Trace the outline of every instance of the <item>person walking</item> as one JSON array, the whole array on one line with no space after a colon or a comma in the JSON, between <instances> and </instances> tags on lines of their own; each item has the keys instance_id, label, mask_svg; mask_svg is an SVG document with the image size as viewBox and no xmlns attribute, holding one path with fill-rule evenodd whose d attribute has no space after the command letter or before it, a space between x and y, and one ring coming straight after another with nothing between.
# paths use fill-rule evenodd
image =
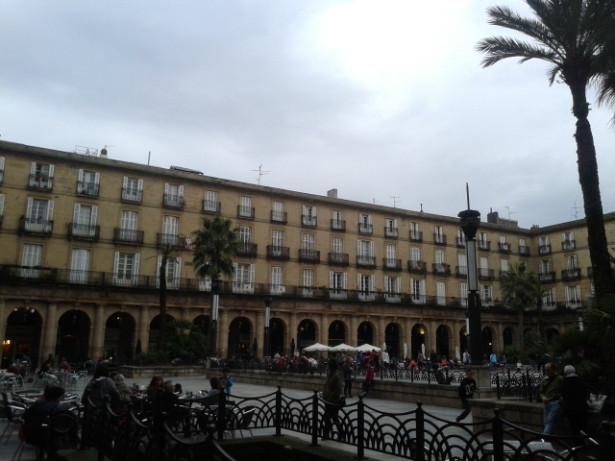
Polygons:
<instances>
[{"instance_id":1,"label":"person walking","mask_svg":"<svg viewBox=\"0 0 615 461\"><path fill-rule=\"evenodd\" d=\"M573 436L579 436L580 432L587 430L588 406L587 402L589 395L587 387L583 381L576 373L576 369L571 365L566 365L564 369L564 377L562 381L561 392L561 403L563 412L568 421Z\"/></svg>"},{"instance_id":2,"label":"person walking","mask_svg":"<svg viewBox=\"0 0 615 461\"><path fill-rule=\"evenodd\" d=\"M362 390L361 397L366 397L373 383L375 371L372 363L370 359L367 363L365 378L362 386Z\"/></svg>"},{"instance_id":3,"label":"person walking","mask_svg":"<svg viewBox=\"0 0 615 461\"><path fill-rule=\"evenodd\" d=\"M458 423L464 419L470 414L472 409L470 400L472 399L475 392L478 393L477 383L473 377L473 372L469 369L465 371L465 375L460 384L458 390L459 396L461 401L464 408L463 412L456 417L455 421Z\"/></svg>"},{"instance_id":4,"label":"person walking","mask_svg":"<svg viewBox=\"0 0 615 461\"><path fill-rule=\"evenodd\" d=\"M338 368L338 364L336 360L332 358L328 360L327 371L327 377L325 381L322 395L325 407L323 437L325 439L329 439L331 435L332 424L335 424L339 436L341 436L341 429L338 418L338 413L342 405L341 395L342 393L342 380Z\"/></svg>"},{"instance_id":5,"label":"person walking","mask_svg":"<svg viewBox=\"0 0 615 461\"><path fill-rule=\"evenodd\" d=\"M232 386L234 385L234 381L233 377L230 376L230 369L225 367L223 370L223 374L221 379L220 380L221 385L225 389L226 395L230 397L232 394Z\"/></svg>"},{"instance_id":6,"label":"person walking","mask_svg":"<svg viewBox=\"0 0 615 461\"><path fill-rule=\"evenodd\" d=\"M351 363L352 361L350 357L347 357L344 362L342 366L342 373L344 384L344 397L351 397L352 385L352 370Z\"/></svg>"},{"instance_id":7,"label":"person walking","mask_svg":"<svg viewBox=\"0 0 615 461\"><path fill-rule=\"evenodd\" d=\"M548 362L544 366L546 377L541 383L539 390L539 397L544 405L544 424L543 433L546 435L552 435L555 424L561 413L561 408L560 399L562 396L562 376L557 373L552 363Z\"/></svg>"}]
</instances>

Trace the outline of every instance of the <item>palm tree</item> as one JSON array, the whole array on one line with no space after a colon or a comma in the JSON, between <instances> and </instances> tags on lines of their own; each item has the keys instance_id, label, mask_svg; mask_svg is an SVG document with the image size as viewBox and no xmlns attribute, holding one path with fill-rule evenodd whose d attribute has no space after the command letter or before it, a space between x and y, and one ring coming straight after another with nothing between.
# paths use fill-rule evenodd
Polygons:
<instances>
[{"instance_id":1,"label":"palm tree","mask_svg":"<svg viewBox=\"0 0 615 461\"><path fill-rule=\"evenodd\" d=\"M233 258L237 253L240 243L237 230L231 228L231 221L216 215L213 219L203 219L201 229L193 232L194 242L193 262L195 271L199 277L212 277L212 298L210 322L210 355L215 355L217 342L217 313L221 276L230 276L234 273Z\"/></svg>"},{"instance_id":2,"label":"palm tree","mask_svg":"<svg viewBox=\"0 0 615 461\"><path fill-rule=\"evenodd\" d=\"M503 302L506 307L516 310L518 315L518 326L520 338L521 349L523 349L524 343L524 311L528 308L533 308L537 307L542 297L542 289L539 281L535 273L528 271L525 262L511 265L508 272L503 272L500 280L503 297Z\"/></svg>"},{"instance_id":3,"label":"palm tree","mask_svg":"<svg viewBox=\"0 0 615 461\"><path fill-rule=\"evenodd\" d=\"M583 197L595 291L598 303L609 295L615 295L615 283L610 263L604 224L595 147L591 127L588 120L589 106L586 95L587 86L595 82L599 88L599 102L612 103L615 95L614 75L615 61L607 56L605 50L613 49L615 22L615 13L612 0L525 0L536 18L522 17L502 5L488 8L489 23L518 32L530 38L530 42L521 41L515 38L495 37L484 39L477 46L477 50L487 55L483 61L483 67L488 67L506 58L519 58L521 63L533 59L543 60L550 64L548 75L550 84L557 80L563 81L570 89L573 103L572 111L577 121L575 136L577 147L578 171Z\"/></svg>"}]
</instances>

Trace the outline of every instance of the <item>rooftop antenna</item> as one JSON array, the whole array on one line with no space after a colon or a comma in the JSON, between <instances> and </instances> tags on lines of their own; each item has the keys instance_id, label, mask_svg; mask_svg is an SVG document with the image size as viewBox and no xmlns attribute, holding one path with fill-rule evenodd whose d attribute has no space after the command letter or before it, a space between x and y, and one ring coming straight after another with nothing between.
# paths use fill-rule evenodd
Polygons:
<instances>
[{"instance_id":1,"label":"rooftop antenna","mask_svg":"<svg viewBox=\"0 0 615 461\"><path fill-rule=\"evenodd\" d=\"M505 206L503 207L507 209L508 220L511 220L511 216L512 214L516 214L516 212L512 212L511 213L510 208L509 206Z\"/></svg>"},{"instance_id":2,"label":"rooftop antenna","mask_svg":"<svg viewBox=\"0 0 615 461\"><path fill-rule=\"evenodd\" d=\"M576 201L575 200L574 205L572 208L574 211L573 215L576 221L577 218L578 220L578 210L582 209L576 205Z\"/></svg>"},{"instance_id":3,"label":"rooftop antenna","mask_svg":"<svg viewBox=\"0 0 615 461\"><path fill-rule=\"evenodd\" d=\"M395 209L398 202L401 202L401 200L397 200L401 198L400 196L390 196L391 199L393 199L393 205Z\"/></svg>"},{"instance_id":4,"label":"rooftop antenna","mask_svg":"<svg viewBox=\"0 0 615 461\"><path fill-rule=\"evenodd\" d=\"M270 171L266 170L262 170L262 164L260 164L258 168L259 169L253 170L251 171L256 172L258 173L258 177L257 184L260 185L261 183L261 177L264 175L268 174Z\"/></svg>"}]
</instances>

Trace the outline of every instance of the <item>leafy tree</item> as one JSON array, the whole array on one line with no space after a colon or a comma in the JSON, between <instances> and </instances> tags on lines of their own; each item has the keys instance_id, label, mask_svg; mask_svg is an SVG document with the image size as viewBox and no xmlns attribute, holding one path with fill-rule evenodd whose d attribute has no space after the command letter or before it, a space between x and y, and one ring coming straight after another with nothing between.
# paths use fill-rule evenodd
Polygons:
<instances>
[{"instance_id":1,"label":"leafy tree","mask_svg":"<svg viewBox=\"0 0 615 461\"><path fill-rule=\"evenodd\" d=\"M207 351L205 346L206 340L206 336L201 333L196 326L189 321L176 320L171 325L171 330L168 336L168 349L170 354L173 359L180 359L186 362L193 362L206 356Z\"/></svg>"},{"instance_id":2,"label":"leafy tree","mask_svg":"<svg viewBox=\"0 0 615 461\"><path fill-rule=\"evenodd\" d=\"M612 58L614 49L615 11L612 0L525 0L536 18L522 17L505 6L495 6L488 9L489 23L506 28L526 36L531 42L522 41L515 38L495 37L484 39L477 46L478 51L486 54L482 66L487 67L507 58L519 58L521 63L534 59L545 61L550 64L548 75L550 84L559 79L569 87L572 97L572 112L577 121L575 136L577 147L578 171L583 197L596 297L600 303L605 296L615 294L615 282L611 268L604 225L595 146L588 117L589 109L586 93L589 83L595 83L599 89L599 102L611 104L615 101L615 62Z\"/></svg>"},{"instance_id":3,"label":"leafy tree","mask_svg":"<svg viewBox=\"0 0 615 461\"><path fill-rule=\"evenodd\" d=\"M518 329L521 340L522 350L524 345L524 310L536 308L541 300L542 294L542 289L536 274L528 270L524 261L516 264L511 265L508 272L503 273L500 281L503 297L503 302L506 307L516 311L518 318Z\"/></svg>"}]
</instances>

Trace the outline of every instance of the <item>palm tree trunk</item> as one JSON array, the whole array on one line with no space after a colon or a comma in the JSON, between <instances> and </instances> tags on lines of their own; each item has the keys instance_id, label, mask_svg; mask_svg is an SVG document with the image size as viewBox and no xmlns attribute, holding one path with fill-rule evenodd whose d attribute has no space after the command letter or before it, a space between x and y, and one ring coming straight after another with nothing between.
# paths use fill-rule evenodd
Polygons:
<instances>
[{"instance_id":1,"label":"palm tree trunk","mask_svg":"<svg viewBox=\"0 0 615 461\"><path fill-rule=\"evenodd\" d=\"M159 271L159 285L160 289L159 293L160 315L158 347L158 352L160 353L164 351L164 342L166 331L166 320L167 315L166 302L167 298L166 287L166 268L168 259L166 255L163 255Z\"/></svg>"},{"instance_id":2,"label":"palm tree trunk","mask_svg":"<svg viewBox=\"0 0 615 461\"><path fill-rule=\"evenodd\" d=\"M596 152L591 127L587 117L589 111L586 96L586 84L572 82L567 79L573 98L573 113L577 119L575 137L577 145L577 149L579 180L583 194L584 208L588 233L588 243L592 268L596 299L598 303L606 296L610 294L615 294L615 285L611 269L603 217L603 209L601 199Z\"/></svg>"}]
</instances>

